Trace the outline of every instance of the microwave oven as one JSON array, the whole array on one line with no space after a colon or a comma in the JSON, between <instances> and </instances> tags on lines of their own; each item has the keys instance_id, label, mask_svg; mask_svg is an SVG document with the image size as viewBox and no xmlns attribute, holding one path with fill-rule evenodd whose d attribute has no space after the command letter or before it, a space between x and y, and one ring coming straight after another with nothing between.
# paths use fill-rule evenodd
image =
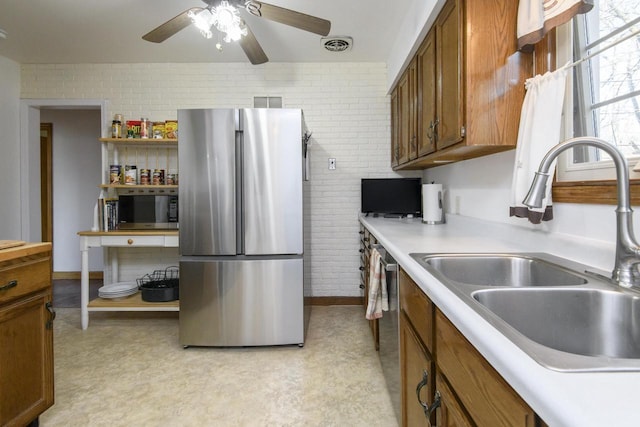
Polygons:
<instances>
[{"instance_id":1,"label":"microwave oven","mask_svg":"<svg viewBox=\"0 0 640 427\"><path fill-rule=\"evenodd\" d=\"M118 201L118 220L120 229L135 230L162 229L178 229L178 195L146 195L120 195Z\"/></svg>"}]
</instances>

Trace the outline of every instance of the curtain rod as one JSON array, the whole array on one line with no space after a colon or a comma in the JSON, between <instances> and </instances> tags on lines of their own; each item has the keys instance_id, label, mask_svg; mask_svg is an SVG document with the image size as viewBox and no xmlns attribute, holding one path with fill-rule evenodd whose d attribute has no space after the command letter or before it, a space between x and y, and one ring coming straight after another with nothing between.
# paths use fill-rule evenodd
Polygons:
<instances>
[{"instance_id":1,"label":"curtain rod","mask_svg":"<svg viewBox=\"0 0 640 427\"><path fill-rule=\"evenodd\" d=\"M599 50L592 53L584 57L566 65L561 68L566 69L571 68L594 57L595 56L627 40L636 35L640 34L640 30L635 30L629 34L615 41Z\"/></svg>"}]
</instances>

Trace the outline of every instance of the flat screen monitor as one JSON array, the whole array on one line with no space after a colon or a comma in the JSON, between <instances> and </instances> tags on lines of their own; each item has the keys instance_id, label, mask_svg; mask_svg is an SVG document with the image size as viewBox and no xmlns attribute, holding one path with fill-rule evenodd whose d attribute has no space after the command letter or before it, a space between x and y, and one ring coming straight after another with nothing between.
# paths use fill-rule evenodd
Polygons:
<instances>
[{"instance_id":1,"label":"flat screen monitor","mask_svg":"<svg viewBox=\"0 0 640 427\"><path fill-rule=\"evenodd\" d=\"M421 178L382 178L378 179L361 179L361 212L367 214L382 214L388 216L421 215Z\"/></svg>"}]
</instances>

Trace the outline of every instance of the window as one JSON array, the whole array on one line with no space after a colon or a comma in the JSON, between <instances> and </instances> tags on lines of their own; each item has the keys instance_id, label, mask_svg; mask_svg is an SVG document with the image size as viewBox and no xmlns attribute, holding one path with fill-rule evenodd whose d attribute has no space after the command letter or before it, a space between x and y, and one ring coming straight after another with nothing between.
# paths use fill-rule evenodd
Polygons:
<instances>
[{"instance_id":1,"label":"window","mask_svg":"<svg viewBox=\"0 0 640 427\"><path fill-rule=\"evenodd\" d=\"M558 50L558 64L588 58L573 67L571 92L567 98L567 111L565 119L565 134L567 138L574 136L595 136L615 144L627 157L632 168L640 159L640 16L636 0L595 0L594 8L586 14L576 16L571 24L558 33L558 39L566 41L565 59L562 55L562 46ZM567 154L558 169L558 180L563 181L614 179L614 175L611 159L603 151L587 147L578 147ZM631 177L640 178L640 174Z\"/></svg>"}]
</instances>

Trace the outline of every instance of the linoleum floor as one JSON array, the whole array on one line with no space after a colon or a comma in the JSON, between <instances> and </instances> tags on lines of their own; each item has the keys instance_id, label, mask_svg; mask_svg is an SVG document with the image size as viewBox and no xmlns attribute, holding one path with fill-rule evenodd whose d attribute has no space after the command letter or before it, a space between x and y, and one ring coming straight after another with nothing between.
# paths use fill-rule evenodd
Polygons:
<instances>
[{"instance_id":1,"label":"linoleum floor","mask_svg":"<svg viewBox=\"0 0 640 427\"><path fill-rule=\"evenodd\" d=\"M81 331L79 308L58 308L54 329L55 405L40 416L40 425L45 427L66 426L392 426L397 425L379 362L361 306L315 306L312 310L308 336L304 347L291 346L251 348L183 348L178 343L178 313L91 313L89 328Z\"/></svg>"}]
</instances>

